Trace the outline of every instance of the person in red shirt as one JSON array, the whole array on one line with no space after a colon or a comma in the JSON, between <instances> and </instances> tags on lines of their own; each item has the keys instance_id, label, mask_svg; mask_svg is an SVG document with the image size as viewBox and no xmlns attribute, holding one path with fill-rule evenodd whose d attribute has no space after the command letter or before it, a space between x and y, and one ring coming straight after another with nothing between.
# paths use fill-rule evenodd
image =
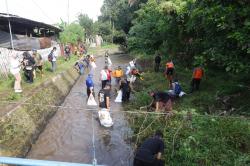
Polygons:
<instances>
[{"instance_id":1,"label":"person in red shirt","mask_svg":"<svg viewBox=\"0 0 250 166\"><path fill-rule=\"evenodd\" d=\"M108 66L106 71L107 73L107 79L110 84L111 84L111 81L112 71Z\"/></svg>"},{"instance_id":2,"label":"person in red shirt","mask_svg":"<svg viewBox=\"0 0 250 166\"><path fill-rule=\"evenodd\" d=\"M198 67L194 68L192 77L191 86L191 93L195 90L199 90L199 88L201 80L204 75L204 71L202 67Z\"/></svg>"}]
</instances>

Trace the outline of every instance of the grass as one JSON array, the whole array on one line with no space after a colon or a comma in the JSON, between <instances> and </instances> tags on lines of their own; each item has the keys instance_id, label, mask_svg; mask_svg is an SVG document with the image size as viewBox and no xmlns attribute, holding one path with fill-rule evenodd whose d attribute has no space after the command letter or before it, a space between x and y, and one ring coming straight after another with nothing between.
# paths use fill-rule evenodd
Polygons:
<instances>
[{"instance_id":1,"label":"grass","mask_svg":"<svg viewBox=\"0 0 250 166\"><path fill-rule=\"evenodd\" d=\"M135 134L141 133L131 138L136 145L141 143L145 139L152 135L156 129L162 130L164 134L164 140L166 149L164 155L166 165L183 165L188 166L199 165L203 166L220 165L244 166L250 163L250 107L249 102L250 92L248 87L250 79L246 77L214 70L206 70L206 77L202 80L200 91L189 94L176 100L173 108L175 114L171 117L165 117L152 115L136 116L129 116L128 119ZM152 98L146 93L151 90L168 91L168 84L162 73L156 73L152 71L152 68L144 68L144 81L139 80L134 86L135 91L133 100L129 103L125 105L125 110L132 110L137 109L150 103ZM176 75L185 92L189 92L192 71L177 64L176 69L177 71ZM227 116L221 117L217 115L231 108L235 108L235 111ZM228 99L225 106L222 101Z\"/></svg>"},{"instance_id":2,"label":"grass","mask_svg":"<svg viewBox=\"0 0 250 166\"><path fill-rule=\"evenodd\" d=\"M195 91L194 93L186 95L185 97L176 100L174 109L177 111L186 110L195 110L201 114L218 114L224 111L229 112L231 108L235 110L231 114L239 115L250 116L250 106L249 102L250 94L250 89L246 86L250 84L250 79L243 76L222 72L220 71L211 70L206 72L206 76L202 81L200 87L200 91ZM134 107L138 108L149 103L151 99L148 96L146 92L151 90L168 91L168 83L163 74L163 72L156 73L151 70L153 69L144 69L144 75L145 81L139 81L137 88L138 93L135 94L135 96L143 96L137 100L143 100L143 102L134 101L133 104ZM192 70L185 68L180 67L180 65L176 65L176 77L181 85L184 92L189 93L190 91L190 85L192 74ZM226 104L222 101L227 99Z\"/></svg>"},{"instance_id":3,"label":"grass","mask_svg":"<svg viewBox=\"0 0 250 166\"><path fill-rule=\"evenodd\" d=\"M24 94L42 83L46 80L53 76L66 70L72 67L77 59L79 59L75 56L71 56L71 58L69 61L65 61L63 57L59 57L57 61L57 68L55 72L56 73L51 72L51 63L49 62L45 62L44 66L44 75L42 78L39 72L36 73L36 79L34 79L34 83L30 84L27 83L23 80L25 79L22 72L22 86L24 93ZM4 99L11 100L15 100L19 99L24 95L16 94L13 92L14 78L15 77L11 76L6 80L1 79L0 81L0 85L1 89L0 90L1 92L5 92Z\"/></svg>"}]
</instances>

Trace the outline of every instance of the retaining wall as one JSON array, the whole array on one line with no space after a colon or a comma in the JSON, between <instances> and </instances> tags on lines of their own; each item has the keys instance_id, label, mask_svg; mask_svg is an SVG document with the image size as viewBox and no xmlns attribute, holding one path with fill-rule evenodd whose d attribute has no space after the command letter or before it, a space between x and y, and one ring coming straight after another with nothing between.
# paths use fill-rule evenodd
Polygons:
<instances>
[{"instance_id":1,"label":"retaining wall","mask_svg":"<svg viewBox=\"0 0 250 166\"><path fill-rule=\"evenodd\" d=\"M79 75L74 69L70 69L54 77L40 85L28 100L24 101L27 103L35 103L40 105L31 105L21 104L14 109L11 113L1 118L0 123L0 156L9 156L24 157L29 150L32 144L37 139L39 135L43 130L51 117L57 112L57 108L49 107L44 105L60 105L64 100L67 95L76 81L78 79Z\"/></svg>"}]
</instances>

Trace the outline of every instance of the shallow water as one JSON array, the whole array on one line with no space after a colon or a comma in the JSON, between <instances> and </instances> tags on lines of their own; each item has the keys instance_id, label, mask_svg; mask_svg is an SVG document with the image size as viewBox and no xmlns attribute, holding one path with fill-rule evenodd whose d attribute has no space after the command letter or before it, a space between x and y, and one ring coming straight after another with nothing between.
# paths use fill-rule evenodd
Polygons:
<instances>
[{"instance_id":1,"label":"shallow water","mask_svg":"<svg viewBox=\"0 0 250 166\"><path fill-rule=\"evenodd\" d=\"M85 82L86 74L81 76L73 87L62 105L68 107L76 107L82 109L72 109L60 108L41 134L38 139L29 152L27 158L70 162L81 163L92 163L93 159L92 131L92 113L93 113L93 124L95 132L95 148L97 163L110 166L127 166L132 165L133 155L133 151L130 145L125 140L132 133L124 114L120 111L123 109L120 103L114 103L114 95L111 99L111 113L114 123L113 127L109 128L105 128L100 125L98 120L96 111L93 112L86 106L86 89ZM104 65L104 57L101 57L96 60L97 67L94 74L95 89L96 97L101 85L99 78L100 76L100 71ZM113 68L119 65L125 68L125 66L129 60L125 54L112 55L111 59L113 64ZM112 90L114 92L114 85ZM112 84L115 82L113 79Z\"/></svg>"}]
</instances>

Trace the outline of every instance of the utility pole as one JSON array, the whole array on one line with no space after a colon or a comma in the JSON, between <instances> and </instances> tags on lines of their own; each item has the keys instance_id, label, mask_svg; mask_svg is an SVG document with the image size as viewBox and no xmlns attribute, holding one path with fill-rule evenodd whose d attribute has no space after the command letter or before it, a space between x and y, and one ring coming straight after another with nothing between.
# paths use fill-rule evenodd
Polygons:
<instances>
[{"instance_id":1,"label":"utility pole","mask_svg":"<svg viewBox=\"0 0 250 166\"><path fill-rule=\"evenodd\" d=\"M7 13L8 17L9 30L10 36L11 42L10 40L12 50L14 50L13 40L12 33L12 32L9 16L10 18L8 8L8 4L7 0L5 0Z\"/></svg>"},{"instance_id":2,"label":"utility pole","mask_svg":"<svg viewBox=\"0 0 250 166\"><path fill-rule=\"evenodd\" d=\"M68 22L68 26L69 24L69 0L68 0L67 12Z\"/></svg>"}]
</instances>

